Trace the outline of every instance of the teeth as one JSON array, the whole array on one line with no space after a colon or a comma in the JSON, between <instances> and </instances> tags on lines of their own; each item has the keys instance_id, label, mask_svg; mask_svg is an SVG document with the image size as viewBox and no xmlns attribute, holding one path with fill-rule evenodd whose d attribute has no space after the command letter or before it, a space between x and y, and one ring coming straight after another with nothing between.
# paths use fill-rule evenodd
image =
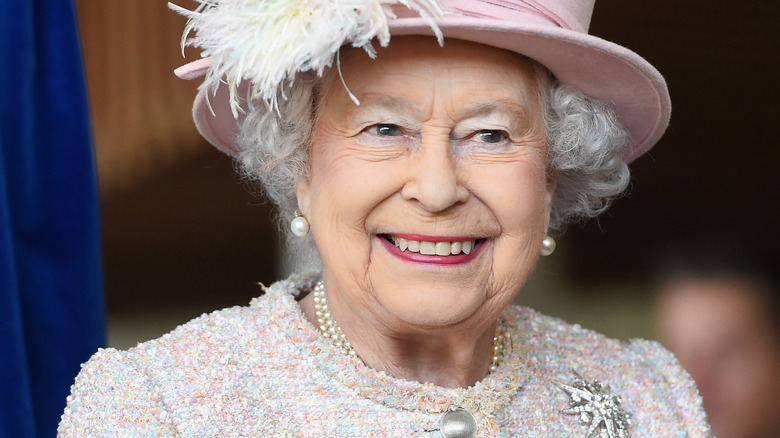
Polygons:
<instances>
[{"instance_id":1,"label":"teeth","mask_svg":"<svg viewBox=\"0 0 780 438\"><path fill-rule=\"evenodd\" d=\"M406 251L418 253L425 255L432 255L447 256L445 255L469 254L475 245L475 241L435 242L409 240L400 237L390 236L393 243L402 251Z\"/></svg>"},{"instance_id":2,"label":"teeth","mask_svg":"<svg viewBox=\"0 0 780 438\"><path fill-rule=\"evenodd\" d=\"M447 242L437 242L435 246L435 250L436 254L441 256L450 255L451 251L451 243Z\"/></svg>"},{"instance_id":3,"label":"teeth","mask_svg":"<svg viewBox=\"0 0 780 438\"><path fill-rule=\"evenodd\" d=\"M397 246L402 251L406 250L408 246L408 242L406 239L394 236L391 236L393 241L396 247Z\"/></svg>"},{"instance_id":4,"label":"teeth","mask_svg":"<svg viewBox=\"0 0 780 438\"><path fill-rule=\"evenodd\" d=\"M432 242L422 241L420 243L420 253L426 255L432 255L436 254L436 243Z\"/></svg>"}]
</instances>

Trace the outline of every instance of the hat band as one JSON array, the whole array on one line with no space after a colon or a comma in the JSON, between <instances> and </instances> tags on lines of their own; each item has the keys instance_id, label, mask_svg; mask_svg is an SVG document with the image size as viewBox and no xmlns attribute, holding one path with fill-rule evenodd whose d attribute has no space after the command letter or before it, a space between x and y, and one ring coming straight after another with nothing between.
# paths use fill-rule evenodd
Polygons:
<instances>
[{"instance_id":1,"label":"hat band","mask_svg":"<svg viewBox=\"0 0 780 438\"><path fill-rule=\"evenodd\" d=\"M573 16L566 14L564 10L557 13L535 0L451 0L443 2L450 10L464 16L479 18L495 19L508 22L516 22L533 23L545 26L553 25L560 28L586 33L587 29ZM399 18L409 17L413 12L405 8L395 6L394 10Z\"/></svg>"}]
</instances>

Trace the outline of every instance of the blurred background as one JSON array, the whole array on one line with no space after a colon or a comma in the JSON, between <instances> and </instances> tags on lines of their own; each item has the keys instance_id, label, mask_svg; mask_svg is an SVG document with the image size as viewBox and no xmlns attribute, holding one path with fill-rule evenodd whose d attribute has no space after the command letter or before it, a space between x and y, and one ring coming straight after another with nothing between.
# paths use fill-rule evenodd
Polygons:
<instances>
[{"instance_id":1,"label":"blurred background","mask_svg":"<svg viewBox=\"0 0 780 438\"><path fill-rule=\"evenodd\" d=\"M572 224L558 239L558 251L541 262L531 281L516 301L619 338L652 337L653 263L667 248L680 242L721 235L735 236L746 241L780 238L780 193L776 170L780 157L778 97L780 2L769 0L657 0L652 2L597 0L590 33L632 48L666 76L673 101L672 123L666 135L651 152L634 163L631 189L603 216L586 224ZM257 283L269 284L283 275L272 208L235 177L230 160L200 139L191 120L191 105L198 83L178 80L171 71L199 55L190 49L183 60L179 45L185 19L167 9L165 1L102 2L77 0L90 99L101 195L105 290L110 344L124 348L157 336L201 313L228 306L244 305L261 291ZM178 4L191 9L193 2L182 0Z\"/></svg>"}]
</instances>

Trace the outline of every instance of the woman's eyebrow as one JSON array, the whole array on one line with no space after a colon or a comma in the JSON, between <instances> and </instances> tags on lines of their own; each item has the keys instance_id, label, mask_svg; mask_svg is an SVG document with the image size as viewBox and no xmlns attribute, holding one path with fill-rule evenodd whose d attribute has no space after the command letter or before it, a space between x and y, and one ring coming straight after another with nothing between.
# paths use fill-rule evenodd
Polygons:
<instances>
[{"instance_id":1,"label":"woman's eyebrow","mask_svg":"<svg viewBox=\"0 0 780 438\"><path fill-rule=\"evenodd\" d=\"M529 117L529 112L527 108L512 100L495 100L490 101L467 104L462 107L457 111L456 116L458 120L462 120L477 116L486 116L494 114L505 114L510 116L514 119L519 121L523 125L527 125Z\"/></svg>"},{"instance_id":2,"label":"woman's eyebrow","mask_svg":"<svg viewBox=\"0 0 780 438\"><path fill-rule=\"evenodd\" d=\"M365 94L360 96L360 105L351 106L346 113L347 117L352 118L365 112L379 110L386 110L398 114L412 116L421 113L421 110L415 102L407 98L396 96L390 96L382 94Z\"/></svg>"}]
</instances>

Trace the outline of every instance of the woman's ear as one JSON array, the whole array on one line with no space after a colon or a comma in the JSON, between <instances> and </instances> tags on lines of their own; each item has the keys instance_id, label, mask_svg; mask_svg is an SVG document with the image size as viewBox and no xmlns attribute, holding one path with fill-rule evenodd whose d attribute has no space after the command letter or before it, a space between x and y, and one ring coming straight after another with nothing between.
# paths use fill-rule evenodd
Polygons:
<instances>
[{"instance_id":1,"label":"woman's ear","mask_svg":"<svg viewBox=\"0 0 780 438\"><path fill-rule=\"evenodd\" d=\"M295 188L296 198L297 196L298 209L303 216L307 216L309 211L310 199L310 182L305 178L300 178L296 183Z\"/></svg>"}]
</instances>

